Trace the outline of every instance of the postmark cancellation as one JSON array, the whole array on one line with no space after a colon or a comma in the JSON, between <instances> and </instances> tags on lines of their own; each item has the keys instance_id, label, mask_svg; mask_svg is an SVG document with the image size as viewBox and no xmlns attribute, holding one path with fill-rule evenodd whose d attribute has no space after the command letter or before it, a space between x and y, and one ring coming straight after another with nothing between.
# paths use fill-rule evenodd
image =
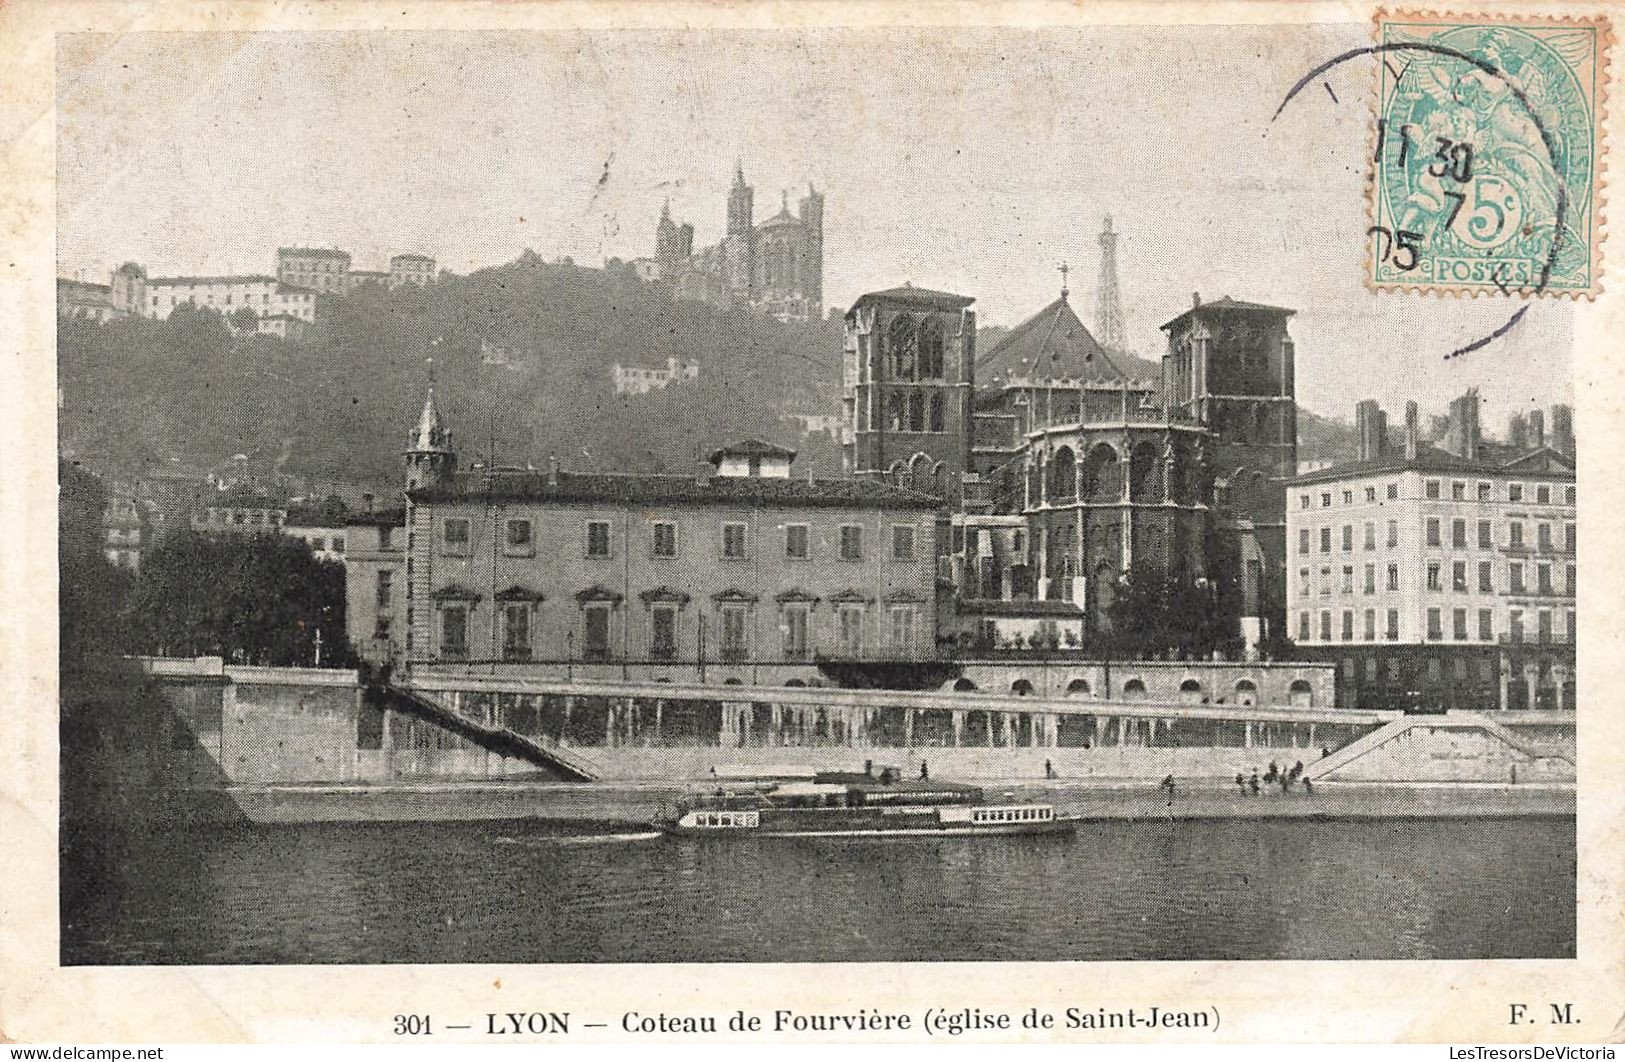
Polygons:
<instances>
[{"instance_id":1,"label":"postmark cancellation","mask_svg":"<svg viewBox=\"0 0 1625 1062\"><path fill-rule=\"evenodd\" d=\"M1376 99L1367 281L1375 288L1470 294L1594 296L1599 289L1602 231L1605 76L1613 36L1607 20L1510 16L1484 17L1381 11L1375 17Z\"/></svg>"}]
</instances>

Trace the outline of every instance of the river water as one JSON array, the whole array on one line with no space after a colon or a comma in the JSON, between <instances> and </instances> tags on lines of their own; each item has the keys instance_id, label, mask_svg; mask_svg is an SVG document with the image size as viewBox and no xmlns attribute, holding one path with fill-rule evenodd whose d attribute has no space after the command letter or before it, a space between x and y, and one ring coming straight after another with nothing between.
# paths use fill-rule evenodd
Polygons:
<instances>
[{"instance_id":1,"label":"river water","mask_svg":"<svg viewBox=\"0 0 1625 1062\"><path fill-rule=\"evenodd\" d=\"M63 958L65 964L1230 959L1573 957L1575 950L1575 828L1569 817L1488 819L1119 821L1082 824L1076 836L861 841L649 838L539 822L333 824L209 827L91 845L65 865L65 878L82 884L63 893Z\"/></svg>"}]
</instances>

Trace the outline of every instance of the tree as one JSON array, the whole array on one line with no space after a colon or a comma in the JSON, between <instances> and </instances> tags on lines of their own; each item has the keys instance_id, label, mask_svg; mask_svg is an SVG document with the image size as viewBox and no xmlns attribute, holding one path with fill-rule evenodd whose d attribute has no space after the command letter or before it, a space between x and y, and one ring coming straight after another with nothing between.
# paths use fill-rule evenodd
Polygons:
<instances>
[{"instance_id":1,"label":"tree","mask_svg":"<svg viewBox=\"0 0 1625 1062\"><path fill-rule=\"evenodd\" d=\"M130 591L130 575L108 561L104 553L102 520L108 493L98 477L74 465L59 461L59 665L65 674L82 663L87 656L97 653L122 651L125 626L118 620Z\"/></svg>"},{"instance_id":2,"label":"tree","mask_svg":"<svg viewBox=\"0 0 1625 1062\"><path fill-rule=\"evenodd\" d=\"M219 655L233 661L280 666L311 666L316 660L316 637L320 631L322 666L352 666L355 659L345 632L345 585L343 564L318 560L305 542L275 533L218 539L183 532L152 552L146 560L131 619L148 652L176 655Z\"/></svg>"}]
</instances>

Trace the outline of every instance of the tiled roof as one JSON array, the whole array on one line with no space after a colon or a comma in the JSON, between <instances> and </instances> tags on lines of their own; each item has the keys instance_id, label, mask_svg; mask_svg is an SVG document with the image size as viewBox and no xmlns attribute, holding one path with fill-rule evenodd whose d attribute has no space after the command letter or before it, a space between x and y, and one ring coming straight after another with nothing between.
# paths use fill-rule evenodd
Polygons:
<instances>
[{"instance_id":1,"label":"tiled roof","mask_svg":"<svg viewBox=\"0 0 1625 1062\"><path fill-rule=\"evenodd\" d=\"M274 284L278 282L277 277L260 274L245 274L241 275L216 275L153 277L147 281L148 287L213 285L221 284L262 283Z\"/></svg>"},{"instance_id":2,"label":"tiled roof","mask_svg":"<svg viewBox=\"0 0 1625 1062\"><path fill-rule=\"evenodd\" d=\"M279 247L278 255L310 257L331 258L349 260L351 256L347 253L336 249L322 248L292 247Z\"/></svg>"},{"instance_id":3,"label":"tiled roof","mask_svg":"<svg viewBox=\"0 0 1625 1062\"><path fill-rule=\"evenodd\" d=\"M912 305L940 309L962 309L974 303L975 298L906 284L899 287L859 295L852 307L854 311L871 301L891 301L908 303Z\"/></svg>"},{"instance_id":4,"label":"tiled roof","mask_svg":"<svg viewBox=\"0 0 1625 1062\"><path fill-rule=\"evenodd\" d=\"M432 263L435 260L430 256L413 253L405 253L392 256L390 262L413 261L428 262Z\"/></svg>"},{"instance_id":5,"label":"tiled roof","mask_svg":"<svg viewBox=\"0 0 1625 1062\"><path fill-rule=\"evenodd\" d=\"M1105 378L1114 382L1139 379L1156 379L1158 372L1156 368L1131 356L1107 354L1073 310L1065 297L1057 299L1001 338L978 362L976 370L979 383L991 383L995 378L1064 379L1084 380Z\"/></svg>"},{"instance_id":6,"label":"tiled roof","mask_svg":"<svg viewBox=\"0 0 1625 1062\"><path fill-rule=\"evenodd\" d=\"M1431 444L1423 443L1418 445L1416 458L1407 460L1402 449L1391 451L1373 460L1347 462L1301 474L1286 482L1295 485L1322 482L1359 476L1411 470L1447 473L1517 475L1550 475L1560 478L1573 478L1572 464L1566 456L1549 448L1526 452L1510 460L1502 460L1505 447L1499 447L1495 459L1468 460ZM1530 459L1548 453L1560 467L1556 470L1526 468Z\"/></svg>"},{"instance_id":7,"label":"tiled roof","mask_svg":"<svg viewBox=\"0 0 1625 1062\"><path fill-rule=\"evenodd\" d=\"M709 459L712 464L718 463L726 456L767 457L793 459L797 452L759 439L752 438L724 445L713 452Z\"/></svg>"},{"instance_id":8,"label":"tiled roof","mask_svg":"<svg viewBox=\"0 0 1625 1062\"><path fill-rule=\"evenodd\" d=\"M828 507L935 509L940 503L936 497L868 480L743 477L584 473L560 472L553 477L541 472L506 473L490 476L480 473L459 473L450 484L425 487L409 493L415 504L471 500L550 502L598 502L612 504L735 504Z\"/></svg>"},{"instance_id":9,"label":"tiled roof","mask_svg":"<svg viewBox=\"0 0 1625 1062\"><path fill-rule=\"evenodd\" d=\"M363 512L352 512L345 521L347 526L405 527L405 508L398 506L390 508Z\"/></svg>"},{"instance_id":10,"label":"tiled roof","mask_svg":"<svg viewBox=\"0 0 1625 1062\"><path fill-rule=\"evenodd\" d=\"M1206 311L1226 309L1248 311L1262 311L1285 316L1295 315L1296 310L1264 304L1237 300L1225 296L1219 299L1197 305L1181 313L1160 327L1165 330L1170 328L1188 316Z\"/></svg>"}]
</instances>

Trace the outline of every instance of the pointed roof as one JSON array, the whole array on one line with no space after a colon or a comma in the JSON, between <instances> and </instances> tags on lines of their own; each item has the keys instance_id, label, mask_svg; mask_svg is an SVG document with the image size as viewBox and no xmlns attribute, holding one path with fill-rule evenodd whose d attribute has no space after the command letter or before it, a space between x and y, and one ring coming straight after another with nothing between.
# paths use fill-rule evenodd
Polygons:
<instances>
[{"instance_id":1,"label":"pointed roof","mask_svg":"<svg viewBox=\"0 0 1625 1062\"><path fill-rule=\"evenodd\" d=\"M1268 314L1286 317L1295 315L1296 311L1288 308L1233 299L1227 295L1208 302L1199 302L1161 326L1164 331L1171 328L1189 316L1215 311L1230 310Z\"/></svg>"},{"instance_id":2,"label":"pointed roof","mask_svg":"<svg viewBox=\"0 0 1625 1062\"><path fill-rule=\"evenodd\" d=\"M427 452L448 451L450 447L450 434L444 427L434 400L434 391L432 383L428 390L425 403L418 424L411 436L411 450L417 452Z\"/></svg>"},{"instance_id":3,"label":"pointed roof","mask_svg":"<svg viewBox=\"0 0 1625 1062\"><path fill-rule=\"evenodd\" d=\"M1024 378L1040 380L1105 378L1126 381L1156 378L1156 371L1139 359L1120 353L1108 354L1077 315L1063 295L1002 337L976 364L977 380L991 383L994 378Z\"/></svg>"}]
</instances>

